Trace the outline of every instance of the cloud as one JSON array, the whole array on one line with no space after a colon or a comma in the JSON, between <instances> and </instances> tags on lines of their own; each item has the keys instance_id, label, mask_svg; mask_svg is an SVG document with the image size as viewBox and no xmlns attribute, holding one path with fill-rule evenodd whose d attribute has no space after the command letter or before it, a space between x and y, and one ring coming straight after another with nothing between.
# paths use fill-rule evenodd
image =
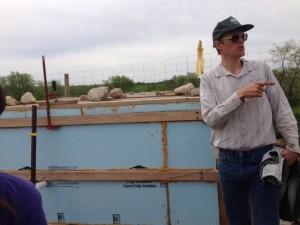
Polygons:
<instances>
[{"instance_id":1,"label":"cloud","mask_svg":"<svg viewBox=\"0 0 300 225\"><path fill-rule=\"evenodd\" d=\"M35 57L43 52L49 54L56 54L81 51L86 48L89 49L96 46L102 46L109 45L113 43L132 43L142 41L146 42L155 39L167 37L171 38L197 32L197 27L193 27L196 21L195 16L197 12L191 9L189 5L184 3L186 1L174 1L173 5L166 1L118 1L85 1L90 4L82 4L82 1L75 1L70 4L70 1L63 1L69 3L64 5L55 1L45 4L37 1L33 4L22 4L17 6L11 4L7 6L10 12L3 15L6 19L1 21L1 26L4 32L8 34L6 38L2 36L1 49L10 55L27 55Z\"/></svg>"},{"instance_id":2,"label":"cloud","mask_svg":"<svg viewBox=\"0 0 300 225\"><path fill-rule=\"evenodd\" d=\"M300 20L299 10L300 4L298 0L275 1L263 0L228 0L225 5L223 0L208 1L200 0L88 0L56 0L46 1L30 0L26 1L20 0L0 1L0 25L1 29L0 42L0 74L5 74L11 71L17 71L35 74L40 74L41 56L45 55L51 72L85 70L116 65L132 64L141 62L196 54L196 50L199 40L202 40L206 53L216 51L212 48L211 33L217 22L233 15L242 23L251 23L255 25L254 29L249 32L249 38L247 45L258 45L283 41L300 37L300 29L297 29L296 22Z\"/></svg>"}]
</instances>

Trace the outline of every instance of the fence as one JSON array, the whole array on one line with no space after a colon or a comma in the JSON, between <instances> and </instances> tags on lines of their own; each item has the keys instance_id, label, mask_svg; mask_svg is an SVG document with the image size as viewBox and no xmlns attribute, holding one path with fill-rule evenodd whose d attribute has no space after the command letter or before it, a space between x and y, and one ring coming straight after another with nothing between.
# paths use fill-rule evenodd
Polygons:
<instances>
[{"instance_id":1,"label":"fence","mask_svg":"<svg viewBox=\"0 0 300 225\"><path fill-rule=\"evenodd\" d=\"M48 73L48 80L56 80L63 84L64 80L64 74L68 72L70 80L70 85L78 85L101 84L111 76L122 75L130 78L135 82L156 82L172 78L175 75L184 75L188 73L195 73L196 69L197 55L193 55L157 61L117 66L79 71L66 71L54 74ZM275 44L267 44L269 45L253 46L246 48L246 52L245 59L262 60L270 63L270 58L269 51ZM220 57L216 52L204 53L205 65L205 70L213 68L220 62ZM279 45L283 43L275 43Z\"/></svg>"}]
</instances>

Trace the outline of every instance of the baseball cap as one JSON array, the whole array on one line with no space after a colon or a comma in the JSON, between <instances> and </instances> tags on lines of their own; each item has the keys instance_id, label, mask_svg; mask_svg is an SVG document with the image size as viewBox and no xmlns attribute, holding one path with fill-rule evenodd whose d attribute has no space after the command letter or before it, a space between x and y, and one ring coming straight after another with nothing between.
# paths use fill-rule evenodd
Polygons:
<instances>
[{"instance_id":1,"label":"baseball cap","mask_svg":"<svg viewBox=\"0 0 300 225\"><path fill-rule=\"evenodd\" d=\"M243 31L244 32L249 30L253 28L255 26L251 24L249 24L241 25L239 21L233 17L231 16L226 19L222 21L218 22L218 23L213 31L212 38L213 36L213 42L220 39L221 36L232 31L239 30Z\"/></svg>"}]
</instances>

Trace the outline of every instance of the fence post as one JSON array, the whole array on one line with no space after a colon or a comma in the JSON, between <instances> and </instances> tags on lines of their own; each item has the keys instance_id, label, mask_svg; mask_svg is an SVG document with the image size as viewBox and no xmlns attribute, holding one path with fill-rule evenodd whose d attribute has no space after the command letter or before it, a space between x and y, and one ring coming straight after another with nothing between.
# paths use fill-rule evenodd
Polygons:
<instances>
[{"instance_id":1,"label":"fence post","mask_svg":"<svg viewBox=\"0 0 300 225\"><path fill-rule=\"evenodd\" d=\"M70 93L69 78L69 74L64 74L64 96L66 97L70 97Z\"/></svg>"}]
</instances>

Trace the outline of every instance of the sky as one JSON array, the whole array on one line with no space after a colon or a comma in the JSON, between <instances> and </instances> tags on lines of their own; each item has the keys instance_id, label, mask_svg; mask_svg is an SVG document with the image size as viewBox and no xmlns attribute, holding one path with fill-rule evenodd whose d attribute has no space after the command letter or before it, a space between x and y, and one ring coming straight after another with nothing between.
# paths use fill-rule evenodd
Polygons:
<instances>
[{"instance_id":1,"label":"sky","mask_svg":"<svg viewBox=\"0 0 300 225\"><path fill-rule=\"evenodd\" d=\"M216 51L212 47L212 31L218 22L230 16L235 17L242 24L254 24L254 28L248 32L249 36L246 46L259 46L268 44L285 42L291 39L300 40L300 0L198 0L43 0L0 0L0 76L8 75L13 71L30 74L37 79L43 75L42 56L46 57L46 69L48 74L63 73L74 71L86 71L95 69L149 62L196 55L199 40L201 40L206 54Z\"/></svg>"}]
</instances>

